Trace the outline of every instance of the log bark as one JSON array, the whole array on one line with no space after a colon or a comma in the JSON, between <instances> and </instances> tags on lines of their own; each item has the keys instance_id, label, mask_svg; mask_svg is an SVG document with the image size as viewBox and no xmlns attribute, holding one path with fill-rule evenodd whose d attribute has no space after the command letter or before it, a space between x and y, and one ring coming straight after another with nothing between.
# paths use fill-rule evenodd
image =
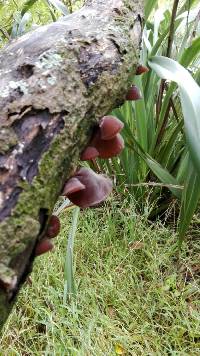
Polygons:
<instances>
[{"instance_id":1,"label":"log bark","mask_svg":"<svg viewBox=\"0 0 200 356\"><path fill-rule=\"evenodd\" d=\"M55 23L41 27L8 44L0 53L0 329L7 318L20 287L31 269L36 241L41 238L65 180L73 173L78 163L78 157L90 138L92 130L102 116L108 113L123 102L138 62L141 37L141 20L143 16L143 2L138 0L88 0L85 6L80 10Z\"/></svg>"}]
</instances>

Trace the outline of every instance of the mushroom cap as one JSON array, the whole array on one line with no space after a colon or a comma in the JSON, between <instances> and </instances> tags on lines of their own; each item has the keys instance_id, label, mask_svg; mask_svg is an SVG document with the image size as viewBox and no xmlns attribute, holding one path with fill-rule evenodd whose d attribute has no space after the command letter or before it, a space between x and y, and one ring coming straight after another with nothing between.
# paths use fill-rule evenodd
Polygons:
<instances>
[{"instance_id":1,"label":"mushroom cap","mask_svg":"<svg viewBox=\"0 0 200 356\"><path fill-rule=\"evenodd\" d=\"M103 158L109 158L118 155L124 147L124 142L121 136L118 133L123 129L124 125L119 119L113 116L104 116L101 120L98 128L97 126L93 136L88 147L82 152L81 156L81 160L90 160L94 159L98 157Z\"/></svg>"},{"instance_id":2,"label":"mushroom cap","mask_svg":"<svg viewBox=\"0 0 200 356\"><path fill-rule=\"evenodd\" d=\"M126 96L126 100L130 101L134 101L142 99L142 96L140 90L136 87L138 86L133 85L129 90Z\"/></svg>"},{"instance_id":3,"label":"mushroom cap","mask_svg":"<svg viewBox=\"0 0 200 356\"><path fill-rule=\"evenodd\" d=\"M98 204L105 200L112 190L112 182L109 178L105 176L100 174L96 174L95 172L88 168L83 167L78 170L75 174L76 179L83 185L85 189L74 191L72 186L71 193L68 188L67 196L72 203L82 208L85 208L97 205ZM65 187L68 185L71 179L67 183ZM64 187L64 193L66 190Z\"/></svg>"},{"instance_id":4,"label":"mushroom cap","mask_svg":"<svg viewBox=\"0 0 200 356\"><path fill-rule=\"evenodd\" d=\"M81 153L80 159L83 161L86 160L91 160L97 158L99 155L99 153L95 147L89 146Z\"/></svg>"},{"instance_id":5,"label":"mushroom cap","mask_svg":"<svg viewBox=\"0 0 200 356\"><path fill-rule=\"evenodd\" d=\"M124 141L121 135L119 134L118 134L112 138L113 139L103 141L103 143L102 145L101 133L97 133L91 143L97 150L99 154L99 158L110 158L118 155L123 150L124 146Z\"/></svg>"},{"instance_id":6,"label":"mushroom cap","mask_svg":"<svg viewBox=\"0 0 200 356\"><path fill-rule=\"evenodd\" d=\"M124 126L124 124L117 118L113 116L104 116L101 120L99 125L101 134L101 139L104 140L109 140L113 138L121 131Z\"/></svg>"},{"instance_id":7,"label":"mushroom cap","mask_svg":"<svg viewBox=\"0 0 200 356\"><path fill-rule=\"evenodd\" d=\"M53 244L50 239L46 238L42 239L37 245L35 251L35 255L38 256L49 251L53 249Z\"/></svg>"},{"instance_id":8,"label":"mushroom cap","mask_svg":"<svg viewBox=\"0 0 200 356\"><path fill-rule=\"evenodd\" d=\"M59 234L60 230L60 221L58 217L54 215L52 215L49 220L48 228L47 229L46 236L50 238L53 238Z\"/></svg>"},{"instance_id":9,"label":"mushroom cap","mask_svg":"<svg viewBox=\"0 0 200 356\"><path fill-rule=\"evenodd\" d=\"M83 184L82 183L76 176L76 173L75 176L69 179L65 185L63 191L62 195L68 196L68 194L77 193L75 192L80 192L81 190L85 190L85 185Z\"/></svg>"},{"instance_id":10,"label":"mushroom cap","mask_svg":"<svg viewBox=\"0 0 200 356\"><path fill-rule=\"evenodd\" d=\"M149 68L145 67L147 66L139 65L136 70L136 75L140 75L149 71Z\"/></svg>"}]
</instances>

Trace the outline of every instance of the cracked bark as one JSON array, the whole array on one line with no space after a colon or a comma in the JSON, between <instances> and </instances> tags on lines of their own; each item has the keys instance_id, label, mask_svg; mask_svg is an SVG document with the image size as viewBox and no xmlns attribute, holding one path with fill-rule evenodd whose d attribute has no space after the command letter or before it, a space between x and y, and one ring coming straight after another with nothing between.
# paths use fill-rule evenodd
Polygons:
<instances>
[{"instance_id":1,"label":"cracked bark","mask_svg":"<svg viewBox=\"0 0 200 356\"><path fill-rule=\"evenodd\" d=\"M138 62L141 37L141 19L143 15L143 2L138 0L89 0L82 9L55 23L37 29L8 44L0 53L0 328L2 327L11 309L20 287L31 269L36 242L43 234L54 205L60 193L65 180L72 175L78 163L78 157L90 138L91 131L101 117L123 102Z\"/></svg>"}]
</instances>

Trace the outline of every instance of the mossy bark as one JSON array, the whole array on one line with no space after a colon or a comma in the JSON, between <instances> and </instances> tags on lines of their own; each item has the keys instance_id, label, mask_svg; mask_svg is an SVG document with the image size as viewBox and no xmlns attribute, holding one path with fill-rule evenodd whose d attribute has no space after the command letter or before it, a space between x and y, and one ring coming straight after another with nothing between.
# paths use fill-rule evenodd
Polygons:
<instances>
[{"instance_id":1,"label":"mossy bark","mask_svg":"<svg viewBox=\"0 0 200 356\"><path fill-rule=\"evenodd\" d=\"M141 37L141 19L143 15L143 1L127 0L89 0L81 10L55 23L37 29L10 43L0 53L0 247L0 328L5 322L20 287L31 268L36 242L43 234L54 205L60 193L65 180L72 175L78 163L78 157L90 138L92 130L102 116L123 102L138 62Z\"/></svg>"}]
</instances>

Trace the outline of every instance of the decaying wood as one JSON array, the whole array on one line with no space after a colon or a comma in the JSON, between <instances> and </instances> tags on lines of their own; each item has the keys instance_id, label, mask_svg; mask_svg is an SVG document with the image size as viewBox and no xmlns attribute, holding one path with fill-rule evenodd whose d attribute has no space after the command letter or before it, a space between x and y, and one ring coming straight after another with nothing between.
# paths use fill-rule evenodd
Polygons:
<instances>
[{"instance_id":1,"label":"decaying wood","mask_svg":"<svg viewBox=\"0 0 200 356\"><path fill-rule=\"evenodd\" d=\"M35 243L44 232L46 224L65 181L73 172L77 164L80 153L90 138L91 130L101 117L123 102L138 61L141 36L141 20L143 12L142 0L89 0L81 10L55 23L41 27L12 42L0 52L0 326L2 326L8 315L16 295L30 268L33 259Z\"/></svg>"}]
</instances>

